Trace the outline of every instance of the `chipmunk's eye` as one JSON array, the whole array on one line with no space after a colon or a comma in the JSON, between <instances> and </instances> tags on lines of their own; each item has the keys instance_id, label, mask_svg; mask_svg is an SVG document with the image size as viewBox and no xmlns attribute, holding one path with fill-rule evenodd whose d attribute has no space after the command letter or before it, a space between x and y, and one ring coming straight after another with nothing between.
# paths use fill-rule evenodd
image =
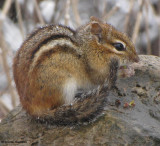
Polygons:
<instances>
[{"instance_id":1,"label":"chipmunk's eye","mask_svg":"<svg viewBox=\"0 0 160 146\"><path fill-rule=\"evenodd\" d=\"M121 51L125 51L126 49L122 43L114 43L113 46L117 49L115 50Z\"/></svg>"}]
</instances>

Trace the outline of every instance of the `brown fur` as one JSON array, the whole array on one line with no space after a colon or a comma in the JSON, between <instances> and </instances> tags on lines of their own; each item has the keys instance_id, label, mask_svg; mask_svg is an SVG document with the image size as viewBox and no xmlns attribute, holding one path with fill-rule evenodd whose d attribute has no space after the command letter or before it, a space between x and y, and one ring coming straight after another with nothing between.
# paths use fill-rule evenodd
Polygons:
<instances>
[{"instance_id":1,"label":"brown fur","mask_svg":"<svg viewBox=\"0 0 160 146\"><path fill-rule=\"evenodd\" d=\"M138 57L135 50L134 46L126 35L118 31L110 25L106 24L102 22L96 18L92 17L90 22L86 25L82 26L75 31L67 27L59 25L52 25L46 26L37 30L30 35L22 45L18 51L16 56L14 59L13 70L14 78L22 106L30 115L44 117L44 113L48 115L47 112L51 113L53 108L53 113L59 107L65 103L63 95L64 84L68 79L73 78L77 80L78 87L85 89L89 86L93 86L102 85L108 80L111 86L115 82L112 78L116 79L116 73L112 76L110 72L112 66L112 62L111 60L115 59L121 64L129 62L133 62L138 61ZM121 41L126 44L126 51L120 52L116 51L113 45L117 39ZM48 46L55 46L53 47L47 49ZM46 48L45 51L41 48Z\"/></svg>"}]
</instances>

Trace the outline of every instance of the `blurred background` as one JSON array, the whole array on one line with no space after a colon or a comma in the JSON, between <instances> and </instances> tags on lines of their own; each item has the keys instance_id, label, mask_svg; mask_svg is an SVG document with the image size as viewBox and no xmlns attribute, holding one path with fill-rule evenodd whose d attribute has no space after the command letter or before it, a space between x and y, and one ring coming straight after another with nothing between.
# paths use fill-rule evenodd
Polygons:
<instances>
[{"instance_id":1,"label":"blurred background","mask_svg":"<svg viewBox=\"0 0 160 146\"><path fill-rule=\"evenodd\" d=\"M90 16L95 16L114 26L119 30L127 34L132 40L136 47L138 54L143 54L160 56L160 0L0 0L0 120L12 109L19 104L19 99L16 91L12 73L12 61L15 54L17 50L30 32L32 32L35 28L43 26L47 24L56 23L65 25L69 26L74 29L85 23L89 21Z\"/></svg>"}]
</instances>

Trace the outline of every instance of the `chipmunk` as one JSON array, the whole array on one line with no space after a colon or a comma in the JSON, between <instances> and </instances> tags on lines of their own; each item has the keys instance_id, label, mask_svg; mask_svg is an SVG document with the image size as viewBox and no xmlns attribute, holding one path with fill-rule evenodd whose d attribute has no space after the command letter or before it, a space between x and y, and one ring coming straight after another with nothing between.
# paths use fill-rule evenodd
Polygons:
<instances>
[{"instance_id":1,"label":"chipmunk","mask_svg":"<svg viewBox=\"0 0 160 146\"><path fill-rule=\"evenodd\" d=\"M16 86L20 99L20 101L24 109L33 117L48 119L48 121L55 120L63 122L66 118L68 122L78 121L78 118L85 119L91 113L98 109L96 103L100 108L103 101L96 97L96 101L93 97L86 98L72 105L70 105L74 100L78 90L88 91L106 83L107 82L110 87L114 84L119 66L134 62L138 62L139 59L133 44L126 35L118 31L112 26L103 22L97 18L91 16L90 22L80 27L76 31L66 26L60 25L50 25L42 27L31 33L27 39L23 42L14 59L13 68L13 73ZM86 106L90 106L90 109Z\"/></svg>"}]
</instances>

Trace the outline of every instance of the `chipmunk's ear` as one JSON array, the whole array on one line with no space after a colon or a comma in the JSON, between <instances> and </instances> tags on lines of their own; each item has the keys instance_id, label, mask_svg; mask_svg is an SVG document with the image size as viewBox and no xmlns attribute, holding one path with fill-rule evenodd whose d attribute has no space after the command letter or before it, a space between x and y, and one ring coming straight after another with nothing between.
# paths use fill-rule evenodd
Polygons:
<instances>
[{"instance_id":1,"label":"chipmunk's ear","mask_svg":"<svg viewBox=\"0 0 160 146\"><path fill-rule=\"evenodd\" d=\"M98 22L94 22L92 23L91 24L91 33L97 37L99 42L101 42L102 34L102 28Z\"/></svg>"}]
</instances>

